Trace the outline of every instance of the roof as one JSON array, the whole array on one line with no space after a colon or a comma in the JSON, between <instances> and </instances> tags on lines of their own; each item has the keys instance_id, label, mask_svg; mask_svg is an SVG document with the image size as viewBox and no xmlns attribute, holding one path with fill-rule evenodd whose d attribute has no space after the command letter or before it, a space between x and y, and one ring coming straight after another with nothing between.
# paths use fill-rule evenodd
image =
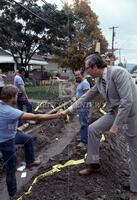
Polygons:
<instances>
[{"instance_id":1,"label":"roof","mask_svg":"<svg viewBox=\"0 0 137 200\"><path fill-rule=\"evenodd\" d=\"M45 61L43 61L31 59L29 62L29 64L34 65L46 65L49 64Z\"/></svg>"},{"instance_id":2,"label":"roof","mask_svg":"<svg viewBox=\"0 0 137 200\"><path fill-rule=\"evenodd\" d=\"M0 55L0 63L15 63L15 62L12 56L10 55Z\"/></svg>"},{"instance_id":3,"label":"roof","mask_svg":"<svg viewBox=\"0 0 137 200\"><path fill-rule=\"evenodd\" d=\"M4 50L1 48L0 49L0 56L4 56L2 55L7 56L11 56L11 55L8 51Z\"/></svg>"},{"instance_id":4,"label":"roof","mask_svg":"<svg viewBox=\"0 0 137 200\"><path fill-rule=\"evenodd\" d=\"M35 54L32 58L32 60L36 60L45 61L45 60L41 55L37 55Z\"/></svg>"},{"instance_id":5,"label":"roof","mask_svg":"<svg viewBox=\"0 0 137 200\"><path fill-rule=\"evenodd\" d=\"M11 56L10 52L6 51L1 48L0 49L0 63L15 63L15 62L12 55ZM34 65L47 65L48 64L42 56L38 55L35 54L31 59L29 63L29 64Z\"/></svg>"}]
</instances>

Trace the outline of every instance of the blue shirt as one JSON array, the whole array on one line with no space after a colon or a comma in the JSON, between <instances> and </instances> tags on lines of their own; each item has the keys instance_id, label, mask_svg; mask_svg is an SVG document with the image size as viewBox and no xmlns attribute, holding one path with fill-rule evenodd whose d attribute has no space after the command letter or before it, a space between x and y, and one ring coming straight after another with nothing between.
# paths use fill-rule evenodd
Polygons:
<instances>
[{"instance_id":1,"label":"blue shirt","mask_svg":"<svg viewBox=\"0 0 137 200\"><path fill-rule=\"evenodd\" d=\"M85 79L79 83L76 90L76 96L80 97L86 92L84 91L90 89L90 85L89 82Z\"/></svg>"},{"instance_id":2,"label":"blue shirt","mask_svg":"<svg viewBox=\"0 0 137 200\"><path fill-rule=\"evenodd\" d=\"M21 84L23 86L24 86L24 82L21 76L17 75L16 75L14 79L14 85L19 89L19 93L23 93L22 92L20 89Z\"/></svg>"},{"instance_id":3,"label":"blue shirt","mask_svg":"<svg viewBox=\"0 0 137 200\"><path fill-rule=\"evenodd\" d=\"M16 132L17 127L19 118L23 115L23 112L17 109L12 107L12 106L5 104L7 103L1 102L0 103L0 143L3 142L7 141L11 139L15 138Z\"/></svg>"}]
</instances>

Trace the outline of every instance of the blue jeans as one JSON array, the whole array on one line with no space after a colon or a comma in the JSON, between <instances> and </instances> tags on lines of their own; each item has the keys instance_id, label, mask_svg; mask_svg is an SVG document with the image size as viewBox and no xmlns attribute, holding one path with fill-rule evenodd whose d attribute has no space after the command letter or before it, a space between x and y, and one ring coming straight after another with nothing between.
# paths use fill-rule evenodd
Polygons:
<instances>
[{"instance_id":1,"label":"blue jeans","mask_svg":"<svg viewBox=\"0 0 137 200\"><path fill-rule=\"evenodd\" d=\"M13 196L15 195L17 190L16 179L15 173L16 171L16 149L15 144L22 144L24 145L24 149L25 155L26 164L29 164L33 162L34 160L34 155L33 144L31 136L25 135L27 134L17 133L14 139L12 139L2 143L0 143L0 150L2 153L4 161L4 164L6 168L6 179L7 187L9 195L9 196Z\"/></svg>"},{"instance_id":2,"label":"blue jeans","mask_svg":"<svg viewBox=\"0 0 137 200\"><path fill-rule=\"evenodd\" d=\"M12 139L5 142L1 143L0 144L0 150L2 153L4 161L4 165L6 169L6 179L7 187L9 195L9 196L13 196L15 195L17 190L16 179L15 173L16 171L16 152L15 143L15 139Z\"/></svg>"},{"instance_id":3,"label":"blue jeans","mask_svg":"<svg viewBox=\"0 0 137 200\"><path fill-rule=\"evenodd\" d=\"M31 163L35 160L34 155L33 140L31 136L20 132L17 132L15 138L15 144L20 144L24 145L24 151L26 164L30 164Z\"/></svg>"},{"instance_id":4,"label":"blue jeans","mask_svg":"<svg viewBox=\"0 0 137 200\"><path fill-rule=\"evenodd\" d=\"M0 100L1 98L1 91L3 87L0 87Z\"/></svg>"},{"instance_id":5,"label":"blue jeans","mask_svg":"<svg viewBox=\"0 0 137 200\"><path fill-rule=\"evenodd\" d=\"M24 106L26 106L26 108L27 112L32 113L32 106L31 102L27 101L22 93L18 93L17 105L19 110L23 111ZM23 123L21 119L20 118L18 126L21 126Z\"/></svg>"},{"instance_id":6,"label":"blue jeans","mask_svg":"<svg viewBox=\"0 0 137 200\"><path fill-rule=\"evenodd\" d=\"M80 132L81 142L85 143L86 145L88 141L88 117L90 109L90 107L85 105L85 106L82 107L79 112L79 116L80 126L81 124Z\"/></svg>"},{"instance_id":7,"label":"blue jeans","mask_svg":"<svg viewBox=\"0 0 137 200\"><path fill-rule=\"evenodd\" d=\"M27 112L32 113L32 106L31 102L30 102L25 99L23 94L22 93L18 93L18 97L17 101L18 109L23 111L24 106L26 106Z\"/></svg>"}]
</instances>

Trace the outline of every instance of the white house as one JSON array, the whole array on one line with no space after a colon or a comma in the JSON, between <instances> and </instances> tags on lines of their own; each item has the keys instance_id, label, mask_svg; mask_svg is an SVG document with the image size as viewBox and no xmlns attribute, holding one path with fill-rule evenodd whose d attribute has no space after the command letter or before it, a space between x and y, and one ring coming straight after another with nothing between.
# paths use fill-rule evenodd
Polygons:
<instances>
[{"instance_id":1,"label":"white house","mask_svg":"<svg viewBox=\"0 0 137 200\"><path fill-rule=\"evenodd\" d=\"M1 47L0 50L0 69L4 70L5 71L16 71L17 69L16 64L11 53L9 51L3 50ZM48 64L43 57L38 55L34 55L30 61L29 63L29 67L32 69L46 68L47 64ZM19 57L16 58L19 59Z\"/></svg>"}]
</instances>

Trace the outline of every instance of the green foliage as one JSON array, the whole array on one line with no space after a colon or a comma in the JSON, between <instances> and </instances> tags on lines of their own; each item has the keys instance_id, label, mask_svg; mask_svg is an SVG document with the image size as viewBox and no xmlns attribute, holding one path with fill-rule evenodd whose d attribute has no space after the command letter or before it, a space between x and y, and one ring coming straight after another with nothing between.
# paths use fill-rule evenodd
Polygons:
<instances>
[{"instance_id":1,"label":"green foliage","mask_svg":"<svg viewBox=\"0 0 137 200\"><path fill-rule=\"evenodd\" d=\"M65 58L59 61L61 62L59 63L60 67L65 68L69 68L73 71L75 71L77 69L83 69L83 67L85 55L84 49L80 48L74 44L73 43L70 47L69 46L67 50L68 52L68 57Z\"/></svg>"},{"instance_id":2,"label":"green foliage","mask_svg":"<svg viewBox=\"0 0 137 200\"><path fill-rule=\"evenodd\" d=\"M22 0L18 1L22 6L18 4L11 0L1 0L0 9L1 14L0 17L0 45L3 49L10 50L12 54L17 65L19 64L19 60L17 60L17 56L19 56L21 65L27 66L30 60L35 53L41 54L41 55L49 53L58 55L60 58L59 65L66 68L67 67L73 70L77 68L82 68L84 64L83 63L85 56L95 51L96 42L101 42L101 53L105 53L107 49L107 42L102 33L99 26L98 18L91 8L88 0L74 0L73 6L69 6L65 2L64 7L61 11L57 10L56 5L48 4L47 3L40 6L37 4L38 0ZM39 16L34 16L31 12L32 12ZM22 8L23 5L26 9ZM39 18L40 16L43 20Z\"/></svg>"},{"instance_id":3,"label":"green foliage","mask_svg":"<svg viewBox=\"0 0 137 200\"><path fill-rule=\"evenodd\" d=\"M31 87L33 86L26 87L27 95L28 93L29 98L32 99L44 100L55 97L58 97L59 93L59 88L58 84L56 85L49 85L45 86Z\"/></svg>"},{"instance_id":4,"label":"green foliage","mask_svg":"<svg viewBox=\"0 0 137 200\"><path fill-rule=\"evenodd\" d=\"M22 6L11 1L2 0L2 3L0 7L1 12L0 21L1 26L0 27L0 45L3 49L10 50L12 54L17 65L20 64L16 57L17 54L20 59L21 65L27 66L30 60L35 53L41 53L41 54L49 52L53 53L56 45L58 49L60 38L64 38L64 34L68 35L65 31L64 24L67 23L67 19L66 14L61 11L57 10L55 5L47 4L42 5L44 6L37 6L37 0L21 0L19 2ZM32 14L30 12L32 12L44 19L42 20ZM29 10L24 9L23 6ZM8 1L8 6L6 5Z\"/></svg>"},{"instance_id":5,"label":"green foliage","mask_svg":"<svg viewBox=\"0 0 137 200\"><path fill-rule=\"evenodd\" d=\"M73 33L73 37L69 38L69 40L68 44L65 49L65 53L66 52L63 56L64 56L60 61L59 66L62 67L67 67L73 70L77 68L81 69L84 65L84 58L88 55L95 52L96 43L100 41L101 47L101 52L99 53L106 53L108 44L99 27L98 17L96 15L92 10L89 4L89 1L85 0L74 0L73 5L69 6L66 3L64 7L66 13L72 13L70 14L74 16L74 26L75 30Z\"/></svg>"}]
</instances>

